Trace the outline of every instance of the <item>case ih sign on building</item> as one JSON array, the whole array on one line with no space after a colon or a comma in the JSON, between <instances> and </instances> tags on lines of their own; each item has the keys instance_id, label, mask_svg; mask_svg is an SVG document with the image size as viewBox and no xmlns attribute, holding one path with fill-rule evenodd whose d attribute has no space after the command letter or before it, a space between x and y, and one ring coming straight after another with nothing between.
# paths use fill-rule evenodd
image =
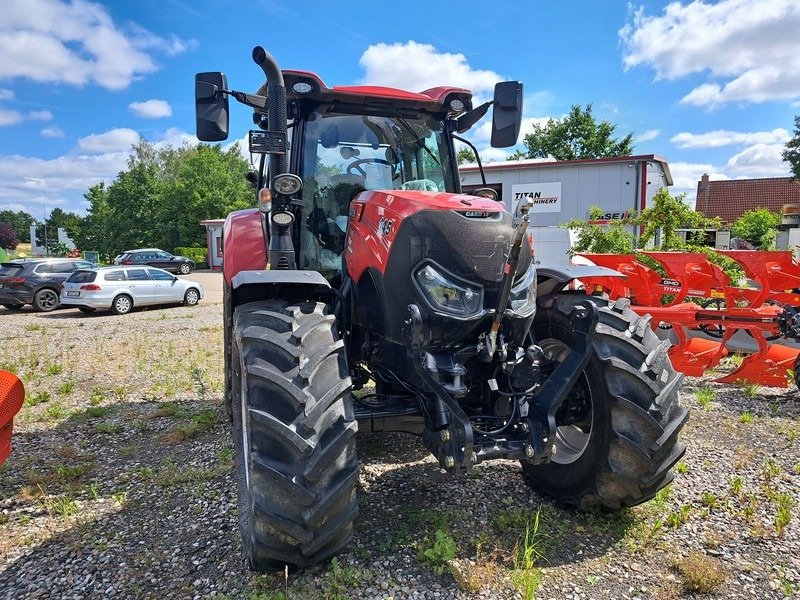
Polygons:
<instances>
[{"instance_id":1,"label":"case ih sign on building","mask_svg":"<svg viewBox=\"0 0 800 600\"><path fill-rule=\"evenodd\" d=\"M521 199L530 197L534 199L531 211L531 224L537 257L542 263L567 265L569 261L566 251L570 246L569 231L559 226L574 218L588 220L590 206L596 205L602 209L604 220L621 219L633 210L641 210L649 206L655 193L660 189L674 183L666 159L652 154L610 158L552 162L529 160L499 162L484 165L488 187L495 189L508 208L513 210ZM477 165L465 165L459 168L463 191L468 192L483 186Z\"/></svg>"}]
</instances>

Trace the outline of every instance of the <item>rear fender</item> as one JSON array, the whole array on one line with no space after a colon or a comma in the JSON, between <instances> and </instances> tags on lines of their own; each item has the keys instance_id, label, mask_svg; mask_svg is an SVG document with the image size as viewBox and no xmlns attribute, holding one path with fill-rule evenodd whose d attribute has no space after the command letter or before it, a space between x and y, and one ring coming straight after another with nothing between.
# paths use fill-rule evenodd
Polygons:
<instances>
[{"instance_id":1,"label":"rear fender","mask_svg":"<svg viewBox=\"0 0 800 600\"><path fill-rule=\"evenodd\" d=\"M12 373L7 371L0 371L0 464L2 464L9 455L11 451L11 442L13 419L22 406L24 398L24 387L20 379Z\"/></svg>"},{"instance_id":2,"label":"rear fender","mask_svg":"<svg viewBox=\"0 0 800 600\"><path fill-rule=\"evenodd\" d=\"M537 296L541 297L549 295L562 289L571 282L581 278L596 277L616 277L625 278L626 276L619 272L608 268L589 265L576 265L565 267L538 267L537 272Z\"/></svg>"}]
</instances>

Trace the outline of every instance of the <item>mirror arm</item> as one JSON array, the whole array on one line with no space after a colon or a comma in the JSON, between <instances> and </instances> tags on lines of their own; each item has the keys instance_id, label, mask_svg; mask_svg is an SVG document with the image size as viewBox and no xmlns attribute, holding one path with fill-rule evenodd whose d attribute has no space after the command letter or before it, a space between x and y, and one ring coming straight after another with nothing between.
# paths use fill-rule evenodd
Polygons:
<instances>
[{"instance_id":1,"label":"mirror arm","mask_svg":"<svg viewBox=\"0 0 800 600\"><path fill-rule=\"evenodd\" d=\"M455 139L469 146L473 150L479 169L482 181L482 186L487 186L485 175L479 153L476 147L467 139L455 134L452 134L453 139Z\"/></svg>"},{"instance_id":2,"label":"mirror arm","mask_svg":"<svg viewBox=\"0 0 800 600\"><path fill-rule=\"evenodd\" d=\"M267 97L254 94L250 94L234 90L226 91L228 90L220 90L224 93L227 93L233 96L238 101L241 103L256 109L265 109L267 105Z\"/></svg>"},{"instance_id":3,"label":"mirror arm","mask_svg":"<svg viewBox=\"0 0 800 600\"><path fill-rule=\"evenodd\" d=\"M491 101L483 104L464 114L457 121L458 125L456 132L460 134L467 131L488 112L488 109L495 103Z\"/></svg>"}]
</instances>

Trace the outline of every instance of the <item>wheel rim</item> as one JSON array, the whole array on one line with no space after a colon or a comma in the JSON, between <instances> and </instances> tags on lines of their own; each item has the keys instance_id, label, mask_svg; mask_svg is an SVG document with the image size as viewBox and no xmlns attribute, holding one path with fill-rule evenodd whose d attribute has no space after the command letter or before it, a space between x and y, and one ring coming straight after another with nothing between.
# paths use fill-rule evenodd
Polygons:
<instances>
[{"instance_id":1,"label":"wheel rim","mask_svg":"<svg viewBox=\"0 0 800 600\"><path fill-rule=\"evenodd\" d=\"M189 273L190 269L188 265L184 263L180 267L180 271L182 274L186 274Z\"/></svg>"},{"instance_id":2,"label":"wheel rim","mask_svg":"<svg viewBox=\"0 0 800 600\"><path fill-rule=\"evenodd\" d=\"M588 446L591 436L591 425L593 418L591 390L585 374L581 375L570 394L583 393L587 395L589 406L589 430L585 432L575 424L560 425L556 422L556 433L554 443L554 452L550 462L560 464L569 464L574 462L582 456ZM540 345L546 357L557 363L561 363L570 351L569 347L559 340L551 338L541 341ZM565 401L569 401L569 397Z\"/></svg>"},{"instance_id":3,"label":"wheel rim","mask_svg":"<svg viewBox=\"0 0 800 600\"><path fill-rule=\"evenodd\" d=\"M193 305L197 304L198 300L199 300L197 292L194 290L189 290L186 294L186 303L189 305Z\"/></svg>"},{"instance_id":4,"label":"wheel rim","mask_svg":"<svg viewBox=\"0 0 800 600\"><path fill-rule=\"evenodd\" d=\"M131 303L129 299L125 296L121 296L115 300L115 306L116 310L120 313L127 313L131 307Z\"/></svg>"},{"instance_id":5,"label":"wheel rim","mask_svg":"<svg viewBox=\"0 0 800 600\"><path fill-rule=\"evenodd\" d=\"M37 303L42 310L52 310L57 306L58 302L58 297L55 293L50 290L42 290L39 294Z\"/></svg>"}]
</instances>

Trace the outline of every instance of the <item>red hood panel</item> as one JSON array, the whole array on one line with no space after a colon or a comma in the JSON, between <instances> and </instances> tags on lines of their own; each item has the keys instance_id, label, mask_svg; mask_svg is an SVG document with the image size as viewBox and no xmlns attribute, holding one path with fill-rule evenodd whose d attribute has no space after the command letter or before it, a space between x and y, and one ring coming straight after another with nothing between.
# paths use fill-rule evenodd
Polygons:
<instances>
[{"instance_id":1,"label":"red hood panel","mask_svg":"<svg viewBox=\"0 0 800 600\"><path fill-rule=\"evenodd\" d=\"M351 219L349 223L345 253L348 272L354 281L358 282L366 269L373 268L384 274L395 235L404 219L420 211L458 211L501 212L505 211L504 205L499 202L474 196L459 194L403 190L383 191L364 191L356 197L351 204L351 215L361 215L357 220Z\"/></svg>"}]
</instances>

